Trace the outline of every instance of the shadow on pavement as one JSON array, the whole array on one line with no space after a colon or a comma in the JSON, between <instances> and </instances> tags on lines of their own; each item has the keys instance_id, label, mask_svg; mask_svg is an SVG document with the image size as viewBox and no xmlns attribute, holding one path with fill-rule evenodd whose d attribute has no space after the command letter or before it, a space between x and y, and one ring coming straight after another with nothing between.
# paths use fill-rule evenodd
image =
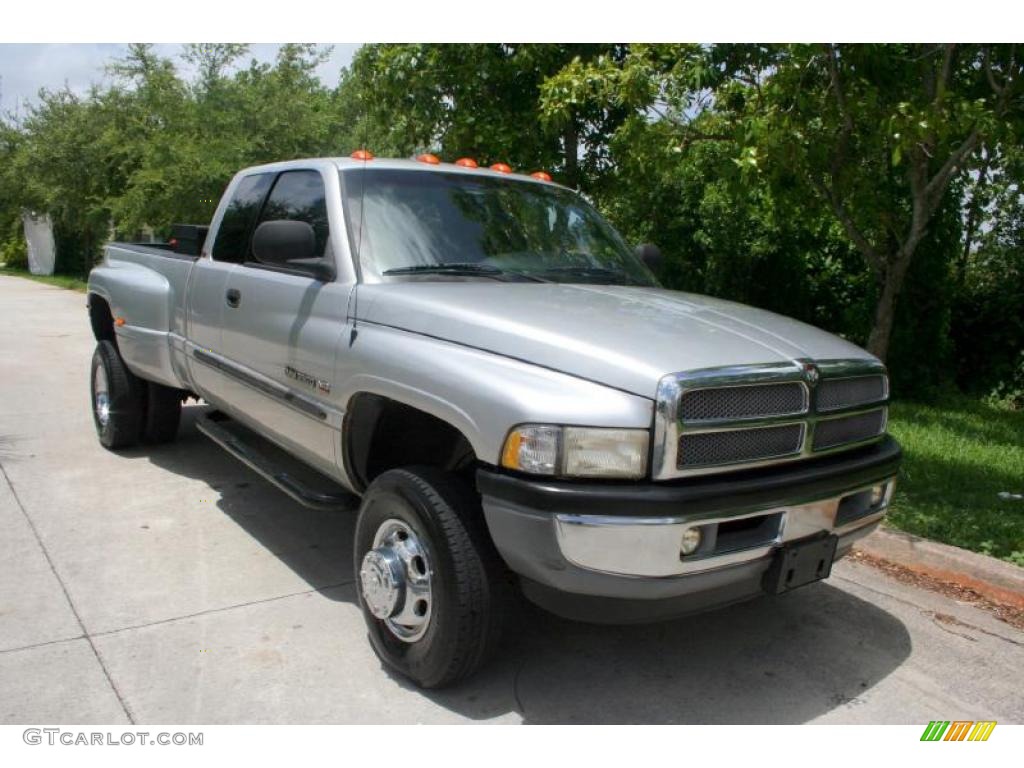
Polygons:
<instances>
[{"instance_id":1,"label":"shadow on pavement","mask_svg":"<svg viewBox=\"0 0 1024 768\"><path fill-rule=\"evenodd\" d=\"M659 625L595 626L566 621L526 605L499 658L472 680L451 690L419 693L442 706L471 719L491 719L514 709L529 723L802 723L844 706L856 706L855 698L885 678L911 654L910 638L902 623L883 610L828 583L819 583L776 598L766 598ZM352 600L353 590L331 588L351 582L355 500L352 514L315 512L297 504L199 434L193 426L197 408L186 409L178 443L148 450L149 460L170 471L205 481L221 495L216 505L304 580L331 600ZM512 696L498 694L512 686Z\"/></svg>"}]
</instances>

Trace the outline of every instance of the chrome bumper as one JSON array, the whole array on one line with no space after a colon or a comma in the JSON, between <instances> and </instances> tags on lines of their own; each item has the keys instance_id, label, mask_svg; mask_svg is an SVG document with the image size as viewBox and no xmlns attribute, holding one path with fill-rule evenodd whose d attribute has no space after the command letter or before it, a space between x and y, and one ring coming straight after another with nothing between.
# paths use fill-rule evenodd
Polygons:
<instances>
[{"instance_id":1,"label":"chrome bumper","mask_svg":"<svg viewBox=\"0 0 1024 768\"><path fill-rule=\"evenodd\" d=\"M642 518L621 516L573 514L555 514L555 531L559 549L567 561L586 570L622 576L643 577L669 577L706 572L764 558L780 544L826 532L850 541L852 534L861 529L866 533L885 516L894 488L894 477L889 479L822 499L727 516ZM692 554L682 555L680 545L684 531L694 528L701 529L701 544ZM871 498L876 491L882 500Z\"/></svg>"},{"instance_id":2,"label":"chrome bumper","mask_svg":"<svg viewBox=\"0 0 1024 768\"><path fill-rule=\"evenodd\" d=\"M538 480L484 468L477 471L477 483L490 536L506 565L517 574L528 599L560 615L588 621L649 621L705 609L763 595L763 579L779 547L794 540L826 533L837 535L837 557L848 551L855 540L870 533L885 515L901 460L899 444L887 437L878 445L809 462L722 477L695 478L681 483L589 483ZM684 529L701 527L701 545L685 556L681 546ZM873 499L870 489L887 486L880 498Z\"/></svg>"}]
</instances>

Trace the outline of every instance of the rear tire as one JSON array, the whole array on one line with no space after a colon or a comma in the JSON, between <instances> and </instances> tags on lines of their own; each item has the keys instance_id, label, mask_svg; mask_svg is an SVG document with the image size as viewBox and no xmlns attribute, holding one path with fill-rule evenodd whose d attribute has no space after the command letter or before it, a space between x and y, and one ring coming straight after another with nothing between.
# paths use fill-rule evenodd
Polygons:
<instances>
[{"instance_id":1,"label":"rear tire","mask_svg":"<svg viewBox=\"0 0 1024 768\"><path fill-rule=\"evenodd\" d=\"M473 675L496 650L512 600L509 574L488 535L478 495L455 475L427 467L386 471L373 481L363 498L355 531L354 564L357 592L372 646L383 662L423 688L441 688ZM384 563L399 563L397 582L407 586L390 592L377 577Z\"/></svg>"},{"instance_id":2,"label":"rear tire","mask_svg":"<svg viewBox=\"0 0 1024 768\"><path fill-rule=\"evenodd\" d=\"M143 382L146 387L146 398L142 438L146 443L155 444L171 442L176 439L181 414L182 394L180 390L152 382Z\"/></svg>"},{"instance_id":3,"label":"rear tire","mask_svg":"<svg viewBox=\"0 0 1024 768\"><path fill-rule=\"evenodd\" d=\"M100 340L97 345L91 365L90 387L94 422L101 445L111 450L133 446L139 442L144 416L144 383L128 370L114 344L108 340Z\"/></svg>"}]
</instances>

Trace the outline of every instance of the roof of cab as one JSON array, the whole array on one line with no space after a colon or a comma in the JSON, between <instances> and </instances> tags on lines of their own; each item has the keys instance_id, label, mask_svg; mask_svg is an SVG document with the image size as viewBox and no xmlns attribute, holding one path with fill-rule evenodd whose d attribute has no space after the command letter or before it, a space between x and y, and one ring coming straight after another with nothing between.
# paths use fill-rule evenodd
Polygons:
<instances>
[{"instance_id":1,"label":"roof of cab","mask_svg":"<svg viewBox=\"0 0 1024 768\"><path fill-rule=\"evenodd\" d=\"M291 169L332 164L340 170L368 167L387 169L410 170L424 172L440 172L501 178L554 186L569 189L555 182L537 179L526 173L505 173L491 170L484 166L471 168L448 162L433 164L413 159L399 158L381 158L375 157L371 160L362 160L349 157L322 157L320 158L308 158L279 162L246 168L244 172L279 171Z\"/></svg>"}]
</instances>

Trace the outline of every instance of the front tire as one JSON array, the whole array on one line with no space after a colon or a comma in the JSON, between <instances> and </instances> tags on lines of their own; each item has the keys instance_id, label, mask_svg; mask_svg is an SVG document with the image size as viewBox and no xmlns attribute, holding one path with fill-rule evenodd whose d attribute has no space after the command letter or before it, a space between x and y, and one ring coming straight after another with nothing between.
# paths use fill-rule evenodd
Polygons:
<instances>
[{"instance_id":1,"label":"front tire","mask_svg":"<svg viewBox=\"0 0 1024 768\"><path fill-rule=\"evenodd\" d=\"M144 383L127 369L115 345L110 340L100 340L97 345L92 362L90 379L94 422L101 445L111 450L133 446L139 442L144 416Z\"/></svg>"},{"instance_id":2,"label":"front tire","mask_svg":"<svg viewBox=\"0 0 1024 768\"><path fill-rule=\"evenodd\" d=\"M383 662L425 688L439 688L464 679L481 667L497 647L510 601L508 574L486 531L479 497L456 476L430 467L390 470L376 478L363 497L355 532L354 563L357 592L372 646Z\"/></svg>"}]
</instances>

